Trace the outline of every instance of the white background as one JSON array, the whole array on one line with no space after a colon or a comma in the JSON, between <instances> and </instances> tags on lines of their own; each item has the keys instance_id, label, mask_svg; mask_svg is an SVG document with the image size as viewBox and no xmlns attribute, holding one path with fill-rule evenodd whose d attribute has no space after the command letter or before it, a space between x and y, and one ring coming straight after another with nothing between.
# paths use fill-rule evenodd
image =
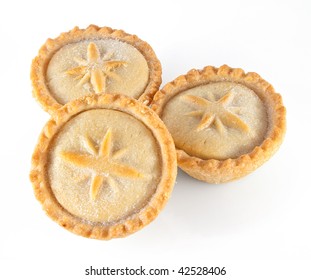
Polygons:
<instances>
[{"instance_id":1,"label":"white background","mask_svg":"<svg viewBox=\"0 0 311 280\"><path fill-rule=\"evenodd\" d=\"M214 1L116 1L9 1L0 2L0 57L1 101L0 120L1 124L0 151L1 176L0 199L0 279L90 279L84 275L84 270L91 265L98 267L107 266L112 268L130 266L160 267L178 270L179 266L226 266L227 275L209 278L227 279L311 279L311 218L310 148L311 56L311 2L307 0L284 1ZM129 33L136 34L151 45L162 63L164 84L193 68L202 68L206 65L240 67L247 71L255 71L272 84L282 95L287 109L288 131L284 142L277 154L261 168L247 177L236 182L220 185L209 185L195 180L180 171L171 199L164 210L154 222L137 233L126 238L109 241L92 240L77 236L61 228L47 217L34 197L31 185L28 178L31 155L42 127L49 118L32 97L29 75L31 60L48 37L55 37L77 25L83 28L92 23L124 30ZM183 279L176 274L162 279Z\"/></svg>"}]
</instances>

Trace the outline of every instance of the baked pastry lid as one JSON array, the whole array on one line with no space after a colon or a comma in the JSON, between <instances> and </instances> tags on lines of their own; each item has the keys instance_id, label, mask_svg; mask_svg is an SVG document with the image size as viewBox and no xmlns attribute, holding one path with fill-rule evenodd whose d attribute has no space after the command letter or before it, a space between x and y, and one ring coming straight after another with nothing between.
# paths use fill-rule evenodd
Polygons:
<instances>
[{"instance_id":1,"label":"baked pastry lid","mask_svg":"<svg viewBox=\"0 0 311 280\"><path fill-rule=\"evenodd\" d=\"M86 237L98 239L109 239L119 237L123 237L137 231L154 220L165 205L169 198L173 188L177 171L176 155L173 141L164 124L153 111L136 100L119 94L101 94L97 95L88 95L68 103L59 110L48 122L43 129L32 157L32 164L30 176L36 198L41 202L43 208L52 219L65 228L79 235ZM121 111L133 116L144 123L148 127L152 130L153 135L158 142L162 159L162 176L155 193L147 205L138 212L115 224L110 224L96 223L83 220L73 215L63 208L56 199L47 180L46 171L47 160L49 149L49 144L62 126L69 120L76 115L84 111L101 108Z\"/></svg>"},{"instance_id":2,"label":"baked pastry lid","mask_svg":"<svg viewBox=\"0 0 311 280\"><path fill-rule=\"evenodd\" d=\"M281 95L275 92L273 86L263 79L256 73L252 72L246 73L240 68L232 68L226 65L217 68L212 66L207 66L201 70L192 69L184 75L181 75L171 82L167 84L155 94L154 98L151 104L151 108L161 117L162 111L166 103L173 97L179 93L192 88L209 83L227 81L241 84L253 90L269 109L268 113L271 119L271 124L268 128L267 134L265 139L261 145L255 147L250 153L244 154L236 158L230 158L223 160L209 159L205 160L188 154L184 151L177 148L177 158L179 167L197 179L212 183L221 183L237 179L252 172L260 166L272 156L278 149L283 140L286 130L286 110L283 104Z\"/></svg>"},{"instance_id":3,"label":"baked pastry lid","mask_svg":"<svg viewBox=\"0 0 311 280\"><path fill-rule=\"evenodd\" d=\"M113 29L109 27L99 27L95 25L89 25L86 29L74 28L68 32L61 33L56 39L48 39L40 49L38 54L32 61L30 77L33 85L33 96L41 105L43 109L52 115L63 106L51 94L46 82L46 74L47 68L51 59L56 52L67 44L74 43L85 40L112 39L118 40L129 44L136 48L145 58L149 69L149 81L144 91L138 99L145 105L149 105L151 102L154 95L159 88L162 81L161 75L162 71L161 65L150 45L146 42L140 39L135 35L128 34L122 30Z\"/></svg>"}]
</instances>

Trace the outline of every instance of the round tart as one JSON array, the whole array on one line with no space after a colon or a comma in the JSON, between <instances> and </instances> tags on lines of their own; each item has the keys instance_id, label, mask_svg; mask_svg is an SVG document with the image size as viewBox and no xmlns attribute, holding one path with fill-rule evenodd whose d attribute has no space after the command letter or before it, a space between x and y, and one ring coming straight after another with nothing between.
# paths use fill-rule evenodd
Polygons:
<instances>
[{"instance_id":1,"label":"round tart","mask_svg":"<svg viewBox=\"0 0 311 280\"><path fill-rule=\"evenodd\" d=\"M209 66L201 70L192 70L164 86L155 96L151 106L159 115L166 125L174 140L177 151L178 166L194 178L212 183L218 183L230 181L241 177L251 172L260 166L273 155L280 145L285 133L285 119L286 111L283 105L281 96L275 92L272 86L255 73L246 73L241 69L234 69L225 65L219 68Z\"/></svg>"},{"instance_id":2,"label":"round tart","mask_svg":"<svg viewBox=\"0 0 311 280\"><path fill-rule=\"evenodd\" d=\"M88 94L97 93L112 93L117 92L139 100L148 105L161 83L161 65L150 45L138 38L137 36L128 34L121 30L115 30L108 27L100 28L91 24L88 28L84 29L75 28L67 33L63 33L58 37L54 39L48 39L41 48L38 55L33 61L31 69L31 78L33 86L33 95L41 104L45 110L52 114L58 109L70 101Z\"/></svg>"},{"instance_id":3,"label":"round tart","mask_svg":"<svg viewBox=\"0 0 311 280\"><path fill-rule=\"evenodd\" d=\"M107 239L125 236L138 230L153 220L164 206L170 195L175 181L177 165L174 143L164 124L153 111L136 100L122 95L103 94L82 97L67 104L47 123L42 132L32 158L32 168L30 176L36 196L49 216L65 228L77 234L87 237L99 239Z\"/></svg>"}]
</instances>

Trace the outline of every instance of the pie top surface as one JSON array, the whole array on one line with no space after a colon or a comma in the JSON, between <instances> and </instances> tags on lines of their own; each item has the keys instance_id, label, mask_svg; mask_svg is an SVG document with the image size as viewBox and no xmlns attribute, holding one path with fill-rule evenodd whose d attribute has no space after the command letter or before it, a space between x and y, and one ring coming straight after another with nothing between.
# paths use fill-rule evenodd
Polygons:
<instances>
[{"instance_id":1,"label":"pie top surface","mask_svg":"<svg viewBox=\"0 0 311 280\"><path fill-rule=\"evenodd\" d=\"M160 62L150 45L136 36L110 27L100 27L91 24L85 29L75 28L67 32L62 33L54 39L48 39L40 49L38 55L33 59L31 69L31 77L33 89L33 95L46 111L52 115L56 114L57 110L70 101L89 94L110 93L119 93L137 99L146 105L150 104L162 81L161 75L162 71Z\"/></svg>"},{"instance_id":2,"label":"pie top surface","mask_svg":"<svg viewBox=\"0 0 311 280\"><path fill-rule=\"evenodd\" d=\"M138 98L146 88L149 78L149 72L148 65L145 58L136 48L129 44L115 39L110 38L97 40L84 40L79 42L66 45L60 49L54 54L47 67L46 81L52 95L59 103L64 104L72 100L91 93L110 92L120 92L125 94L134 98Z\"/></svg>"},{"instance_id":3,"label":"pie top surface","mask_svg":"<svg viewBox=\"0 0 311 280\"><path fill-rule=\"evenodd\" d=\"M249 153L256 146L261 144L265 137L269 123L265 105L252 89L240 84L232 82L213 82L211 83L197 86L181 92L170 99L163 109L161 117L171 133L175 142L177 148L183 150L190 155L198 157L202 159L219 159L236 158L243 154Z\"/></svg>"},{"instance_id":4,"label":"pie top surface","mask_svg":"<svg viewBox=\"0 0 311 280\"><path fill-rule=\"evenodd\" d=\"M222 183L238 179L254 171L268 160L279 148L283 140L286 130L286 109L283 104L281 95L276 92L271 84L264 80L261 76L254 72L245 72L240 68L233 68L223 65L218 68L211 66L207 66L200 70L192 69L185 74L180 76L168 83L156 93L150 107L157 113L164 122L172 135L176 146L178 166L194 178L210 183Z\"/></svg>"},{"instance_id":5,"label":"pie top surface","mask_svg":"<svg viewBox=\"0 0 311 280\"><path fill-rule=\"evenodd\" d=\"M174 185L177 171L176 152L173 140L167 129L156 113L138 101L120 94L110 94L106 93L86 96L68 103L57 112L44 127L32 157L32 167L30 175L36 197L41 203L47 214L54 220L67 229L82 236L100 239L108 239L125 236L138 230L152 221L160 212L169 198Z\"/></svg>"},{"instance_id":6,"label":"pie top surface","mask_svg":"<svg viewBox=\"0 0 311 280\"><path fill-rule=\"evenodd\" d=\"M100 109L84 111L65 124L54 140L49 153L48 177L53 192L57 200L68 212L85 220L96 222L112 223L128 217L143 208L148 202L154 193L161 174L161 159L158 145L149 129L139 121L126 113L114 110Z\"/></svg>"}]
</instances>

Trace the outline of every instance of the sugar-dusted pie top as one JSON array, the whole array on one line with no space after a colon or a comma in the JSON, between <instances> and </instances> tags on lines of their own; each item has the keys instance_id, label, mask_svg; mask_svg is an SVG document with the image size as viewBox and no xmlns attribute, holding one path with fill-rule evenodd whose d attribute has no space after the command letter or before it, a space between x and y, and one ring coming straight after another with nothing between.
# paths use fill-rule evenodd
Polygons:
<instances>
[{"instance_id":1,"label":"sugar-dusted pie top","mask_svg":"<svg viewBox=\"0 0 311 280\"><path fill-rule=\"evenodd\" d=\"M52 95L59 103L64 104L74 99L90 93L111 92L119 92L137 99L144 91L148 83L149 77L149 70L147 62L145 58L136 48L129 44L116 39L106 38L95 40L85 40L65 45L54 54L48 65L46 73L46 81Z\"/></svg>"},{"instance_id":2,"label":"sugar-dusted pie top","mask_svg":"<svg viewBox=\"0 0 311 280\"><path fill-rule=\"evenodd\" d=\"M90 222L113 223L126 218L142 209L149 201L155 192L161 175L161 158L158 145L152 133L142 122L126 113L115 110L105 109L93 109L81 113L75 116L64 125L53 141L48 156L48 178L53 192L58 202L71 214Z\"/></svg>"},{"instance_id":3,"label":"sugar-dusted pie top","mask_svg":"<svg viewBox=\"0 0 311 280\"><path fill-rule=\"evenodd\" d=\"M161 117L171 133L175 142L176 147L183 150L190 155L198 157L202 159L219 159L236 158L243 154L251 152L254 147L261 144L265 138L269 124L265 105L253 90L241 84L230 82L214 82L207 84L198 86L181 92L168 101L163 110Z\"/></svg>"}]
</instances>

